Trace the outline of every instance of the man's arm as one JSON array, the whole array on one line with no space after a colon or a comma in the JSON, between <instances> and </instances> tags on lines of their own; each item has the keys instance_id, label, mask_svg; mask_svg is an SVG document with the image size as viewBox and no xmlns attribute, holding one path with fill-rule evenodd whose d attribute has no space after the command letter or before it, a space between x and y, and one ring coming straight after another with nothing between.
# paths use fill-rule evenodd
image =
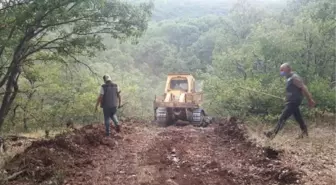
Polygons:
<instances>
[{"instance_id":1,"label":"man's arm","mask_svg":"<svg viewBox=\"0 0 336 185\"><path fill-rule=\"evenodd\" d=\"M104 92L103 88L101 87L99 96L98 96L95 108L97 110L100 103L101 103Z\"/></svg>"},{"instance_id":2,"label":"man's arm","mask_svg":"<svg viewBox=\"0 0 336 185\"><path fill-rule=\"evenodd\" d=\"M119 104L118 105L119 108L121 105L121 97L118 85L117 87L117 95L119 103L118 101Z\"/></svg>"},{"instance_id":3,"label":"man's arm","mask_svg":"<svg viewBox=\"0 0 336 185\"><path fill-rule=\"evenodd\" d=\"M97 110L99 104L100 104L102 99L102 95L99 95L97 99L96 106L95 106Z\"/></svg>"},{"instance_id":4,"label":"man's arm","mask_svg":"<svg viewBox=\"0 0 336 185\"><path fill-rule=\"evenodd\" d=\"M310 105L313 106L314 106L315 103L310 92L309 92L307 87L306 86L300 78L293 78L293 83L302 90L303 95L307 98Z\"/></svg>"}]
</instances>

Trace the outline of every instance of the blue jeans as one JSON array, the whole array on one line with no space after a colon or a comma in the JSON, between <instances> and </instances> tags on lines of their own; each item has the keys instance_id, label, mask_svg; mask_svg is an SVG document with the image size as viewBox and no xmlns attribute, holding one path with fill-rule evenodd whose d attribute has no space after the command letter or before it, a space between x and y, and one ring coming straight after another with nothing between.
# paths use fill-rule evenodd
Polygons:
<instances>
[{"instance_id":1,"label":"blue jeans","mask_svg":"<svg viewBox=\"0 0 336 185\"><path fill-rule=\"evenodd\" d=\"M106 135L109 136L110 132L110 117L113 121L115 126L119 125L118 124L118 120L116 115L117 109L116 107L111 107L113 108L103 108L104 117L104 121L105 125Z\"/></svg>"}]
</instances>

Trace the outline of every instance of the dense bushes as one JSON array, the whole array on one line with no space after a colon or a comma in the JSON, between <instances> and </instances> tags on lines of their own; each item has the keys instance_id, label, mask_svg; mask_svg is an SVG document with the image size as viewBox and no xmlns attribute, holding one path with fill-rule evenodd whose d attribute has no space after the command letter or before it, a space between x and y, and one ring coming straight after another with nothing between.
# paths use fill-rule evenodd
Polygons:
<instances>
[{"instance_id":1,"label":"dense bushes","mask_svg":"<svg viewBox=\"0 0 336 185\"><path fill-rule=\"evenodd\" d=\"M276 120L279 114L280 114L285 102L283 98L285 97L285 79L274 78L271 83L263 84L262 82L252 79L242 80L244 79L216 79L216 77L209 77L204 82L205 86L204 89L209 100L205 105L206 109L210 111L210 114L217 115L259 116L269 120ZM308 104L306 98L303 102L303 111L306 116L310 116L315 115L314 112L331 112L335 113L335 105L336 99L334 90L330 88L327 80L320 79L309 83L308 87L313 96L313 97L317 104L315 110L314 108L312 113L308 108Z\"/></svg>"},{"instance_id":2,"label":"dense bushes","mask_svg":"<svg viewBox=\"0 0 336 185\"><path fill-rule=\"evenodd\" d=\"M238 1L227 11L216 13L209 9L204 12L199 12L199 6L186 12L168 12L174 7L179 6L179 1L169 4L164 1L160 1L155 11L154 20L137 45L133 45L128 42L121 43L107 35L102 35L102 42L105 46L103 51L95 51L96 57L78 56L79 62L90 67L94 73L82 65L62 65L68 59L64 56L46 59L45 63L30 65L26 65L23 74L20 79L20 92L6 118L5 130L14 129L28 128L51 127L62 125L68 118L80 123L88 123L102 119L101 115L94 113L94 106L102 80L102 74L110 74L122 91L123 103L127 103L119 112L119 116L130 117L138 117L151 119L153 114L152 103L154 96L163 93L166 74L170 72L191 72L202 82L206 100L204 104L206 111L214 115L236 114L240 116L261 116L268 120L275 120L283 107L285 91L285 80L279 76L279 66L285 62L290 62L294 68L307 84L317 103L316 111L335 112L335 90L330 87L330 82L336 80L330 76L335 75L335 14L333 10L335 5L332 0L289 1L288 7L284 1L281 6L270 6L266 8L259 6L256 1ZM215 0L208 2L209 7L216 5L222 1ZM305 106L304 115L313 115ZM228 8L229 4L221 4Z\"/></svg>"},{"instance_id":3,"label":"dense bushes","mask_svg":"<svg viewBox=\"0 0 336 185\"><path fill-rule=\"evenodd\" d=\"M214 97L213 103L208 105L209 109L214 110L214 114L229 112L239 114L246 114L263 115L271 118L279 114L284 102L280 99L284 97L285 85L284 79L279 76L279 66L285 62L290 62L294 70L303 78L317 103L317 107L313 111L322 111L335 112L335 90L330 88L330 77L334 75L336 62L335 53L335 28L336 22L332 17L336 14L329 8L336 6L329 0L317 1L313 1L297 2L298 8L294 10L289 7L282 11L288 14L270 16L261 11L256 8L245 3L239 5L236 10L243 10L241 14L234 12L227 16L227 20L235 20L235 22L226 21L223 34L216 39L216 47L213 53L213 67L204 78L206 87L205 88L209 98ZM312 115L310 110L309 112L305 105L304 112L307 115ZM281 98L276 98L269 95L274 95ZM245 26L240 27L241 23Z\"/></svg>"}]
</instances>

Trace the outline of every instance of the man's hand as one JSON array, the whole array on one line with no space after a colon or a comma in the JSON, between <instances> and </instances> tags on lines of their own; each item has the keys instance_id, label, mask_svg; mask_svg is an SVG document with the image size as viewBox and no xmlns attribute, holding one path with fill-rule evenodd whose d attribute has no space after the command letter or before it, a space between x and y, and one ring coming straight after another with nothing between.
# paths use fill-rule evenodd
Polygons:
<instances>
[{"instance_id":1,"label":"man's hand","mask_svg":"<svg viewBox=\"0 0 336 185\"><path fill-rule=\"evenodd\" d=\"M316 104L314 100L313 99L309 99L308 102L310 108L314 107Z\"/></svg>"}]
</instances>

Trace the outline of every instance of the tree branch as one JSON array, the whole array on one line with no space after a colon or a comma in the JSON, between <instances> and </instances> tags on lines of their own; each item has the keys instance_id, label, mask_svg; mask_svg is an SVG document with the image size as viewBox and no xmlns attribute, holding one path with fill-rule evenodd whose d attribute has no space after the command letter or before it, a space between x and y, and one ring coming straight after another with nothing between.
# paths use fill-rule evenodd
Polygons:
<instances>
[{"instance_id":1,"label":"tree branch","mask_svg":"<svg viewBox=\"0 0 336 185\"><path fill-rule=\"evenodd\" d=\"M83 62L82 62L79 60L74 56L70 53L68 51L64 50L65 54L66 52L70 58L71 58L77 63L81 65L83 65L87 68L88 68L90 72L94 75L99 75L95 72L94 71L90 66L89 66Z\"/></svg>"},{"instance_id":2,"label":"tree branch","mask_svg":"<svg viewBox=\"0 0 336 185\"><path fill-rule=\"evenodd\" d=\"M45 48L49 45L52 44L57 41L66 39L66 38L70 37L73 33L68 33L68 34L62 37L59 37L55 39L49 41L42 45L37 48L33 49L24 56L26 58L32 54L33 54Z\"/></svg>"},{"instance_id":3,"label":"tree branch","mask_svg":"<svg viewBox=\"0 0 336 185\"><path fill-rule=\"evenodd\" d=\"M11 121L13 125L15 125L14 118L15 120L17 108L21 105L16 105L13 110L13 114L11 118Z\"/></svg>"},{"instance_id":4,"label":"tree branch","mask_svg":"<svg viewBox=\"0 0 336 185\"><path fill-rule=\"evenodd\" d=\"M7 38L7 41L5 43L7 43L12 37L14 33L16 26L14 25L11 30ZM6 46L5 45L5 44L1 47L0 52L0 56L2 56L2 54Z\"/></svg>"},{"instance_id":5,"label":"tree branch","mask_svg":"<svg viewBox=\"0 0 336 185\"><path fill-rule=\"evenodd\" d=\"M86 20L86 18L88 18L94 15L92 14L85 16L79 18L66 21L60 22L53 24L45 25L41 27L42 29L42 31L48 28L53 27L64 25L77 22L82 20Z\"/></svg>"},{"instance_id":6,"label":"tree branch","mask_svg":"<svg viewBox=\"0 0 336 185\"><path fill-rule=\"evenodd\" d=\"M29 1L19 2L18 1L15 5L13 1L12 3L14 4L10 5L11 2L7 2L1 3L0 4L3 5L3 8L0 8L0 11L5 11L5 10L19 6L25 5L30 3L32 0Z\"/></svg>"},{"instance_id":7,"label":"tree branch","mask_svg":"<svg viewBox=\"0 0 336 185\"><path fill-rule=\"evenodd\" d=\"M22 57L23 51L21 50L24 50L24 45L26 42L29 36L27 32L26 34L20 41L18 45L15 49L13 56L12 62L11 62L9 67L5 75L1 81L0 82L0 87L2 87L6 82L10 76L13 71L13 68L18 68L19 63L20 63L23 58Z\"/></svg>"},{"instance_id":8,"label":"tree branch","mask_svg":"<svg viewBox=\"0 0 336 185\"><path fill-rule=\"evenodd\" d=\"M112 32L104 31L105 30L106 30L105 28L94 32L82 33L76 33L72 32L62 37L57 38L49 41L42 45L37 48L34 49L27 53L23 58L26 58L31 55L42 50L60 49L63 47L56 46L52 46L48 47L48 45L53 44L58 41L61 40L63 40L73 35L84 36L99 34L108 34ZM33 46L37 46L37 45L42 42L38 42Z\"/></svg>"},{"instance_id":9,"label":"tree branch","mask_svg":"<svg viewBox=\"0 0 336 185\"><path fill-rule=\"evenodd\" d=\"M33 25L37 25L36 24L40 25L41 21L51 13L56 10L73 2L70 1L66 1L65 3L61 4L58 5L58 6L51 8L53 9L47 10L47 11L44 15L40 17L35 20L35 24ZM69 11L76 5L78 5L78 2L74 4L68 11Z\"/></svg>"},{"instance_id":10,"label":"tree branch","mask_svg":"<svg viewBox=\"0 0 336 185\"><path fill-rule=\"evenodd\" d=\"M15 179L20 175L26 172L26 170L22 170L22 171L17 172L6 178L6 181L10 181Z\"/></svg>"}]
</instances>

